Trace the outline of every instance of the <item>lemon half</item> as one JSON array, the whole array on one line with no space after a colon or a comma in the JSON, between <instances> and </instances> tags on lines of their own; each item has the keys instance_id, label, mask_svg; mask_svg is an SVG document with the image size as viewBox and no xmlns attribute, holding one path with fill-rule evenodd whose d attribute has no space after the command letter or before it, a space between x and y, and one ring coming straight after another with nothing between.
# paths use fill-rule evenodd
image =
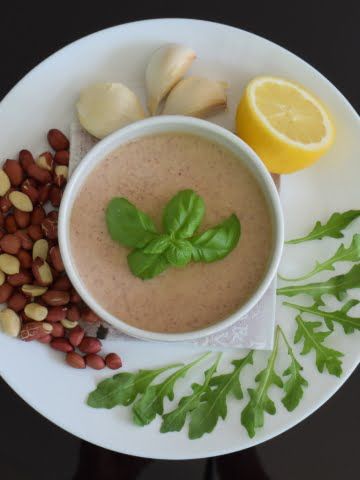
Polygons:
<instances>
[{"instance_id":1,"label":"lemon half","mask_svg":"<svg viewBox=\"0 0 360 480\"><path fill-rule=\"evenodd\" d=\"M238 106L236 118L236 126L237 134L254 149L271 172L280 174L289 173L308 167L321 157L330 147L334 140L335 130L329 115L319 100L301 86L285 79L275 77L261 76L253 79L247 86Z\"/></svg>"}]
</instances>

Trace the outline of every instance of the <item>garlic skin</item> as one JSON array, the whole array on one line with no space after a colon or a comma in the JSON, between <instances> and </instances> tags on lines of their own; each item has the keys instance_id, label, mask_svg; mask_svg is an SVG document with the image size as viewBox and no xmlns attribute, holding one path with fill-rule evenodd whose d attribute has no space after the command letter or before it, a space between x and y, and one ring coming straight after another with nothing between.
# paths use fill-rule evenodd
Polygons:
<instances>
[{"instance_id":1,"label":"garlic skin","mask_svg":"<svg viewBox=\"0 0 360 480\"><path fill-rule=\"evenodd\" d=\"M193 61L196 57L196 53L190 48L177 44L167 44L156 50L152 55L147 66L145 74L145 80L148 99L148 108L152 116L156 114L159 104L169 92L181 79L190 67Z\"/></svg>"},{"instance_id":2,"label":"garlic skin","mask_svg":"<svg viewBox=\"0 0 360 480\"><path fill-rule=\"evenodd\" d=\"M92 135L99 139L103 138L113 132L131 123L144 118L145 114L140 102L135 94L123 84L119 83L98 83L90 86L81 91L79 99L76 106L79 120L83 128Z\"/></svg>"},{"instance_id":3,"label":"garlic skin","mask_svg":"<svg viewBox=\"0 0 360 480\"><path fill-rule=\"evenodd\" d=\"M225 91L227 84L223 82L215 81L206 78L198 77L189 77L180 81L169 94L166 100L162 114L167 115L184 115L204 118L226 108L227 104L227 99Z\"/></svg>"}]
</instances>

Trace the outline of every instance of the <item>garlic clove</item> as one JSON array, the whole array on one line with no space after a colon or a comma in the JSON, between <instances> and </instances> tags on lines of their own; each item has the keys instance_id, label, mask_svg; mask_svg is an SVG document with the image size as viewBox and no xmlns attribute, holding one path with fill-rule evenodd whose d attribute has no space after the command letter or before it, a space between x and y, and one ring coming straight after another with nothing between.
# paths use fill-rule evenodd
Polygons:
<instances>
[{"instance_id":1,"label":"garlic clove","mask_svg":"<svg viewBox=\"0 0 360 480\"><path fill-rule=\"evenodd\" d=\"M215 81L206 78L198 77L189 77L180 81L168 95L162 114L167 115L184 115L198 117L205 117L215 113L226 108L227 104L227 99L225 89L228 85L223 82Z\"/></svg>"},{"instance_id":2,"label":"garlic clove","mask_svg":"<svg viewBox=\"0 0 360 480\"><path fill-rule=\"evenodd\" d=\"M149 110L152 115L156 114L159 104L169 92L180 80L190 67L191 64L196 57L195 51L187 47L177 44L167 44L156 50L152 55L146 68L145 79L148 98L148 106Z\"/></svg>"},{"instance_id":3,"label":"garlic clove","mask_svg":"<svg viewBox=\"0 0 360 480\"><path fill-rule=\"evenodd\" d=\"M79 120L84 129L97 138L101 139L113 132L131 123L144 118L145 114L140 102L135 94L123 84L119 83L99 83L90 86L81 91L79 99L76 106Z\"/></svg>"}]
</instances>

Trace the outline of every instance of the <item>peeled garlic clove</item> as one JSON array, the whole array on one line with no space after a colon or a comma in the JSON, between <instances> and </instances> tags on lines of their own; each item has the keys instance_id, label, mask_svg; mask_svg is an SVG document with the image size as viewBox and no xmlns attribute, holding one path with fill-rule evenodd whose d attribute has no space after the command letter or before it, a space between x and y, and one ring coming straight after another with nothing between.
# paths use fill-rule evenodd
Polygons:
<instances>
[{"instance_id":1,"label":"peeled garlic clove","mask_svg":"<svg viewBox=\"0 0 360 480\"><path fill-rule=\"evenodd\" d=\"M94 136L100 139L121 128L131 123L144 118L145 114L143 109L136 95L124 85L120 83L99 83L90 86L81 91L79 99L76 106L79 120L84 129Z\"/></svg>"},{"instance_id":2,"label":"peeled garlic clove","mask_svg":"<svg viewBox=\"0 0 360 480\"><path fill-rule=\"evenodd\" d=\"M152 115L156 113L159 103L179 81L187 71L196 56L195 52L190 48L177 44L168 44L161 47L154 52L151 57L146 70L145 77L146 86L148 98L148 106L149 110Z\"/></svg>"},{"instance_id":3,"label":"peeled garlic clove","mask_svg":"<svg viewBox=\"0 0 360 480\"><path fill-rule=\"evenodd\" d=\"M227 85L223 82L214 81L206 78L196 77L189 77L182 80L176 85L167 98L162 114L169 115L184 115L198 117L206 117L219 111L226 108L227 100L225 90Z\"/></svg>"}]
</instances>

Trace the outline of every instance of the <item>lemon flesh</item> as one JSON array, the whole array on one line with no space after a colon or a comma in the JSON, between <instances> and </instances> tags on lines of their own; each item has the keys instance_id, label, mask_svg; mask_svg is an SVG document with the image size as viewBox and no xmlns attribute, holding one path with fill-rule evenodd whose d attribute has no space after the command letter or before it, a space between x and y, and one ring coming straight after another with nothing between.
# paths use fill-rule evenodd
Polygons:
<instances>
[{"instance_id":1,"label":"lemon flesh","mask_svg":"<svg viewBox=\"0 0 360 480\"><path fill-rule=\"evenodd\" d=\"M298 84L276 77L256 77L247 86L238 106L236 121L237 134L254 149L271 172L280 174L293 172L307 167L319 159L330 147L334 139L334 128L329 115L320 101Z\"/></svg>"}]
</instances>

